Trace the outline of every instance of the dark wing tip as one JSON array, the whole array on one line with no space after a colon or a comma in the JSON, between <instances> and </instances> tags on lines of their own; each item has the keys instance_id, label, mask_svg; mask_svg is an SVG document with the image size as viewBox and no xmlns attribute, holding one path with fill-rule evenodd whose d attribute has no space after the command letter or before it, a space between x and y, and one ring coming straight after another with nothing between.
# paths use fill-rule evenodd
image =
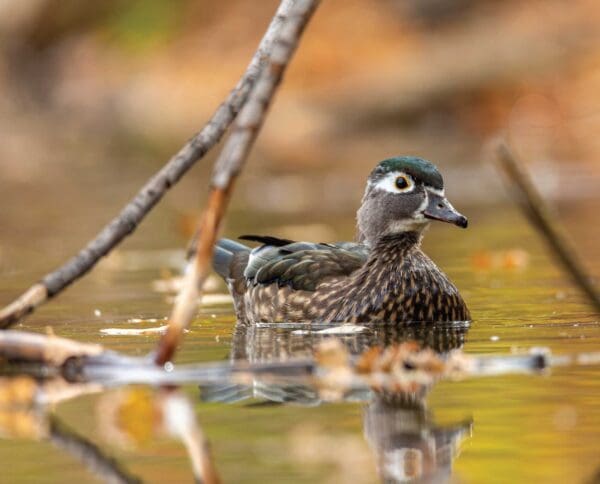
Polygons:
<instances>
[{"instance_id":1,"label":"dark wing tip","mask_svg":"<svg viewBox=\"0 0 600 484\"><path fill-rule=\"evenodd\" d=\"M254 235L249 234L245 235L238 236L238 239L243 240L258 242L263 244L272 246L279 247L294 243L295 241L289 239L285 239L272 236L268 236Z\"/></svg>"}]
</instances>

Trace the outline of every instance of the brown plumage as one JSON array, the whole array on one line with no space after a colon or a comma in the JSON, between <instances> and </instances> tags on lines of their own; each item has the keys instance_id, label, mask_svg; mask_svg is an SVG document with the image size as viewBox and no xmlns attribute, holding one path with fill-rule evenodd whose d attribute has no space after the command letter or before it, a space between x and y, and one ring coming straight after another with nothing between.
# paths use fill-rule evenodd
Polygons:
<instances>
[{"instance_id":1,"label":"brown plumage","mask_svg":"<svg viewBox=\"0 0 600 484\"><path fill-rule=\"evenodd\" d=\"M215 268L226 280L233 296L238 319L249 322L296 322L300 321L351 322L464 321L470 319L470 314L457 289L420 248L423 230L432 218L466 226L466 219L452 207L443 195L443 182L435 167L424 160L413 158L394 158L380 163L371 173L358 217L359 243L316 244L279 239L272 237L248 236L242 238L262 242L261 246L251 251L244 245L225 239L218 242L215 251Z\"/></svg>"}]
</instances>

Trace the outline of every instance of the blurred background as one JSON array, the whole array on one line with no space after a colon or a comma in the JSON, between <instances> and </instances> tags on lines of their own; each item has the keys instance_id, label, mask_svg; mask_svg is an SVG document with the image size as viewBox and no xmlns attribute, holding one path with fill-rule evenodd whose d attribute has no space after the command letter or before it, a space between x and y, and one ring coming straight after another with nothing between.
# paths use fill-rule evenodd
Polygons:
<instances>
[{"instance_id":1,"label":"blurred background","mask_svg":"<svg viewBox=\"0 0 600 484\"><path fill-rule=\"evenodd\" d=\"M362 196L365 177L377 161L396 154L417 154L436 162L445 176L449 196L458 208L492 206L507 201L485 148L489 138L504 133L517 153L529 164L539 188L551 199L566 203L600 196L600 6L595 0L557 1L329 0L323 3L308 29L275 102L234 198L233 224L242 231L248 213L278 217L288 225L312 219L312 227L302 229L305 238L327 239L352 236L352 230L332 231L323 222L327 216L352 216ZM0 7L0 176L3 199L0 209L0 232L20 241L20 250L38 251L42 242L56 264L87 240L127 202L137 188L175 152L206 121L243 72L278 2L274 1L108 0L93 3L74 0L1 0ZM171 193L143 229L138 244L150 237L154 247L181 246L189 236L205 196L206 180L216 149ZM0 247L0 261L16 257L9 246ZM280 235L295 236L293 228Z\"/></svg>"},{"instance_id":2,"label":"blurred background","mask_svg":"<svg viewBox=\"0 0 600 484\"><path fill-rule=\"evenodd\" d=\"M598 316L545 250L545 246L507 195L491 160L490 141L501 134L526 164L537 186L556 208L591 274L600 274L600 2L594 0L324 0L309 25L236 188L224 234L261 233L318 241L352 239L355 215L369 170L381 159L400 154L420 155L436 163L445 177L448 197L471 220L467 231L436 223L424 239L425 250L460 287L474 318L464 351L475 353L508 353L542 345L558 353L598 352ZM206 121L240 78L278 4L277 0L100 0L0 0L0 306L79 250ZM456 466L456 482L580 482L598 475L597 445L600 426L597 368L555 370L550 377L511 377L438 385L428 400L442 424L474 418L474 432ZM58 334L140 356L155 348L156 333L130 335L108 330L160 325L172 306L171 275L176 275L204 202L215 149L173 188L133 235L90 275L25 320L21 328L42 332L49 323ZM350 471L353 482L375 482L375 467L356 457L372 455L362 437L361 406L338 405L309 408L198 405L197 411L214 446L217 465L227 482L269 482L284 475L294 482L337 482ZM203 304L177 359L182 362L227 360L232 349L235 320L224 286L211 285L221 303ZM84 481L88 474L46 443L22 441L0 442L0 461L11 462L10 483ZM144 478L190 479L182 448L158 442L138 452L116 450L110 437L103 442ZM95 398L72 401L59 410L75 427L96 439L100 433L92 418ZM316 450L310 461L306 449L351 449L352 458L328 461L327 451Z\"/></svg>"}]
</instances>

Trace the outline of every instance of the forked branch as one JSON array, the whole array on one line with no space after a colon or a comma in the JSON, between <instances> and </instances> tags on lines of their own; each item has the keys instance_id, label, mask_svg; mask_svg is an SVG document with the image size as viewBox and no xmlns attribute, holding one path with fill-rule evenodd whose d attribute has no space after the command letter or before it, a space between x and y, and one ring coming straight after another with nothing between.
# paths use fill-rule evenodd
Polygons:
<instances>
[{"instance_id":1,"label":"forked branch","mask_svg":"<svg viewBox=\"0 0 600 484\"><path fill-rule=\"evenodd\" d=\"M43 277L41 281L33 285L15 300L0 311L0 329L9 327L33 311L40 305L58 294L76 280L91 270L100 259L105 256L125 238L132 233L143 219L162 198L169 189L178 182L185 173L219 141L245 103L266 61L269 57L273 42L294 4L295 0L282 0L282 1L245 73L226 99L218 108L203 129L193 136L164 166L161 170L152 177L112 221L108 224L75 256L59 268Z\"/></svg>"}]
</instances>

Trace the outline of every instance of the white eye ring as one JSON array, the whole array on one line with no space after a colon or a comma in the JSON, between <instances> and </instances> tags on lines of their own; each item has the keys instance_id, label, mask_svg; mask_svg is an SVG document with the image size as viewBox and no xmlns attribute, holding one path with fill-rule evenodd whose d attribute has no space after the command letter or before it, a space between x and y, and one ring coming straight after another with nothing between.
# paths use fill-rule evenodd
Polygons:
<instances>
[{"instance_id":1,"label":"white eye ring","mask_svg":"<svg viewBox=\"0 0 600 484\"><path fill-rule=\"evenodd\" d=\"M415 186L415 183L412 177L406 173L397 171L389 173L375 183L373 188L396 194L403 193L408 193L414 190ZM399 183L399 180L403 180L404 183Z\"/></svg>"},{"instance_id":2,"label":"white eye ring","mask_svg":"<svg viewBox=\"0 0 600 484\"><path fill-rule=\"evenodd\" d=\"M412 191L414 187L414 182L410 176L406 174L402 173L396 176L394 181L394 185L396 189L399 193L404 193Z\"/></svg>"}]
</instances>

